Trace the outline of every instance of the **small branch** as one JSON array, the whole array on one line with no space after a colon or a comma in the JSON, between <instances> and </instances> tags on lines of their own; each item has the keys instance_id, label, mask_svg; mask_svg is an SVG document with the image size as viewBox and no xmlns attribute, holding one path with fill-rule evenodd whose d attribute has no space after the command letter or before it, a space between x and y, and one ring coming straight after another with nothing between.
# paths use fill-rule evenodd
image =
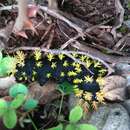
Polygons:
<instances>
[{"instance_id":1,"label":"small branch","mask_svg":"<svg viewBox=\"0 0 130 130\"><path fill-rule=\"evenodd\" d=\"M22 30L24 26L26 21L28 21L27 10L28 4L27 0L17 0L18 4L18 14L14 27L13 31L16 32L18 32Z\"/></svg>"},{"instance_id":2,"label":"small branch","mask_svg":"<svg viewBox=\"0 0 130 130\"><path fill-rule=\"evenodd\" d=\"M130 36L130 33L127 34L120 39L115 45L113 48L114 50L118 50L121 45L123 44L126 39L126 38Z\"/></svg>"},{"instance_id":3,"label":"small branch","mask_svg":"<svg viewBox=\"0 0 130 130\"><path fill-rule=\"evenodd\" d=\"M114 64L123 63L130 63L130 57L129 56L125 56L113 55L108 55L96 49L86 46L82 44L79 44L78 42L78 44L75 42L76 43L71 45L76 48L80 51L84 51L84 52L88 53L93 56L98 57L102 60L108 63L110 63L114 65Z\"/></svg>"},{"instance_id":4,"label":"small branch","mask_svg":"<svg viewBox=\"0 0 130 130\"><path fill-rule=\"evenodd\" d=\"M71 38L65 43L60 47L60 49L64 49L70 44L76 41L80 36L79 34L75 36L76 37Z\"/></svg>"},{"instance_id":5,"label":"small branch","mask_svg":"<svg viewBox=\"0 0 130 130\"><path fill-rule=\"evenodd\" d=\"M124 11L125 13L124 9L121 4L120 0L115 0L116 14L117 12L117 19L114 27L112 28L111 32L113 35L115 39L116 37L116 30L121 27L124 20Z\"/></svg>"}]
</instances>

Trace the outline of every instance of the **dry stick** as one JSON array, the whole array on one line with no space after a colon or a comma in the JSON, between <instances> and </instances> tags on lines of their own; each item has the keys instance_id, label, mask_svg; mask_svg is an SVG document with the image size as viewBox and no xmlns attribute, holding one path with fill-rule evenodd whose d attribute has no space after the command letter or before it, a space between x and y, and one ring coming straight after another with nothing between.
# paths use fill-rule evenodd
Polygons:
<instances>
[{"instance_id":1,"label":"dry stick","mask_svg":"<svg viewBox=\"0 0 130 130\"><path fill-rule=\"evenodd\" d=\"M120 0L115 0L115 4L117 15L120 15L118 17L115 25L111 31L111 32L113 35L116 40L116 30L120 27L121 27L122 24L124 20L124 11L125 13L124 9L121 4Z\"/></svg>"},{"instance_id":2,"label":"dry stick","mask_svg":"<svg viewBox=\"0 0 130 130\"><path fill-rule=\"evenodd\" d=\"M91 48L82 44L77 44L76 42L73 46L81 51L83 51L92 55L92 56L99 57L101 58L99 59L103 59L102 60L112 64L115 65L113 64L126 63L130 63L130 57L128 56L120 56L108 55L104 53L102 53L102 52L97 50L93 48Z\"/></svg>"},{"instance_id":3,"label":"dry stick","mask_svg":"<svg viewBox=\"0 0 130 130\"><path fill-rule=\"evenodd\" d=\"M12 31L17 32L22 30L24 26L26 21L28 21L27 12L28 5L27 7L28 3L27 0L17 0L18 4L18 15L14 26L14 30Z\"/></svg>"},{"instance_id":4,"label":"dry stick","mask_svg":"<svg viewBox=\"0 0 130 130\"><path fill-rule=\"evenodd\" d=\"M77 39L81 36L79 34L75 36L76 37L71 38L60 47L60 49L64 49L70 44L76 41L76 39Z\"/></svg>"},{"instance_id":5,"label":"dry stick","mask_svg":"<svg viewBox=\"0 0 130 130\"><path fill-rule=\"evenodd\" d=\"M127 34L120 39L115 45L113 48L114 50L118 50L121 45L126 39L126 38L130 36L130 33Z\"/></svg>"},{"instance_id":6,"label":"dry stick","mask_svg":"<svg viewBox=\"0 0 130 130\"><path fill-rule=\"evenodd\" d=\"M77 62L83 65L85 64L79 60L74 58L74 57L71 56L71 54L79 54L87 56L102 63L108 70L108 72L109 74L115 71L108 65L110 64L108 64L99 58L94 56L90 54L89 55L89 51L88 53L80 51L71 51L63 50L55 49L51 49L36 47L20 47L16 48L13 50L9 52L14 52L20 50L27 50L25 51L30 50L37 50L37 49L42 51L45 52L55 54L64 54L75 60Z\"/></svg>"}]
</instances>

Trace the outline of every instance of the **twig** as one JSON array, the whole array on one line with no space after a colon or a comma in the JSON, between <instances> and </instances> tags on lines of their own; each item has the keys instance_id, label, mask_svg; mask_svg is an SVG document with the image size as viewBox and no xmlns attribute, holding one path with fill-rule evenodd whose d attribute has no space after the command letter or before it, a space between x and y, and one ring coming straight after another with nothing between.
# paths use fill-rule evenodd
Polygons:
<instances>
[{"instance_id":1,"label":"twig","mask_svg":"<svg viewBox=\"0 0 130 130\"><path fill-rule=\"evenodd\" d=\"M61 49L65 49L68 45L76 41L76 39L77 39L81 36L79 34L75 36L76 37L71 38L60 47Z\"/></svg>"},{"instance_id":2,"label":"twig","mask_svg":"<svg viewBox=\"0 0 130 130\"><path fill-rule=\"evenodd\" d=\"M121 45L126 39L126 38L130 36L130 33L127 34L120 39L115 45L113 48L114 50L118 50Z\"/></svg>"},{"instance_id":3,"label":"twig","mask_svg":"<svg viewBox=\"0 0 130 130\"><path fill-rule=\"evenodd\" d=\"M114 65L114 64L123 63L130 63L130 57L129 56L125 56L113 55L108 55L100 51L99 51L96 49L86 46L82 44L78 44L75 42L76 43L71 45L76 48L80 51L84 51L84 52L88 53L93 56L98 57L102 60L108 63L110 63Z\"/></svg>"},{"instance_id":4,"label":"twig","mask_svg":"<svg viewBox=\"0 0 130 130\"><path fill-rule=\"evenodd\" d=\"M16 48L9 52L14 52L20 50L27 50L25 51L30 50L37 50L38 49L44 52L55 54L64 54L70 57L70 59L71 57L72 59L71 54L78 54L87 56L93 59L94 60L96 60L100 62L107 68L109 73L111 73L115 71L108 65L110 64L108 64L99 58L92 55L88 53L80 51L71 51L63 50L55 49L51 49L36 47L20 47ZM73 57L73 61L74 60L79 63L83 65L84 65L80 60L76 59Z\"/></svg>"},{"instance_id":5,"label":"twig","mask_svg":"<svg viewBox=\"0 0 130 130\"><path fill-rule=\"evenodd\" d=\"M124 11L125 13L124 9L121 4L120 0L115 0L115 4L117 16L117 19L114 27L112 28L111 32L113 35L115 39L116 37L116 30L120 27L121 27L122 24L124 20Z\"/></svg>"}]
</instances>

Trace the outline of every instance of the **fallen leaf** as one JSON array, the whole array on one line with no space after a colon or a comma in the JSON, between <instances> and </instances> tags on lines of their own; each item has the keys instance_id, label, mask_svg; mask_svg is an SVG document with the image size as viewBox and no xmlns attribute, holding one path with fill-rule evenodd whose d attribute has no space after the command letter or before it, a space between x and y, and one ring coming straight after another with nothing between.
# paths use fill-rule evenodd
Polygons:
<instances>
[{"instance_id":1,"label":"fallen leaf","mask_svg":"<svg viewBox=\"0 0 130 130\"><path fill-rule=\"evenodd\" d=\"M103 90L105 94L105 99L112 101L123 101L125 98L126 86L127 82L126 79L121 76L115 75L107 77L105 79L105 84Z\"/></svg>"}]
</instances>

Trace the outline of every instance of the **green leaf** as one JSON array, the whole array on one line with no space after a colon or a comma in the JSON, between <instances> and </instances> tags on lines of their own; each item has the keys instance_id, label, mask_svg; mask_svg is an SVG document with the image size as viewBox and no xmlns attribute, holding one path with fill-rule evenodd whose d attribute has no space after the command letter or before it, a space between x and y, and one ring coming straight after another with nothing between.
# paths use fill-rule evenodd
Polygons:
<instances>
[{"instance_id":1,"label":"green leaf","mask_svg":"<svg viewBox=\"0 0 130 130\"><path fill-rule=\"evenodd\" d=\"M25 95L23 94L18 94L12 102L11 101L10 107L14 109L16 109L20 107L23 103L25 100Z\"/></svg>"},{"instance_id":2,"label":"green leaf","mask_svg":"<svg viewBox=\"0 0 130 130\"><path fill-rule=\"evenodd\" d=\"M64 125L60 124L58 126L47 129L48 130L63 130L63 126Z\"/></svg>"},{"instance_id":3,"label":"green leaf","mask_svg":"<svg viewBox=\"0 0 130 130\"><path fill-rule=\"evenodd\" d=\"M1 50L0 53L0 63L3 57Z\"/></svg>"},{"instance_id":4,"label":"green leaf","mask_svg":"<svg viewBox=\"0 0 130 130\"><path fill-rule=\"evenodd\" d=\"M71 123L75 123L79 121L83 115L83 109L79 106L74 107L70 112L69 119L69 120Z\"/></svg>"},{"instance_id":5,"label":"green leaf","mask_svg":"<svg viewBox=\"0 0 130 130\"><path fill-rule=\"evenodd\" d=\"M75 126L70 124L68 124L65 129L66 130L75 130Z\"/></svg>"},{"instance_id":6,"label":"green leaf","mask_svg":"<svg viewBox=\"0 0 130 130\"><path fill-rule=\"evenodd\" d=\"M28 99L23 106L24 109L26 110L30 110L35 108L36 106L37 108L38 102L38 101L34 99L30 98L32 99Z\"/></svg>"},{"instance_id":7,"label":"green leaf","mask_svg":"<svg viewBox=\"0 0 130 130\"><path fill-rule=\"evenodd\" d=\"M17 83L15 84L11 87L9 91L9 95L12 97L16 97L18 94L22 94L26 95L28 92L28 90L26 86L20 83Z\"/></svg>"},{"instance_id":8,"label":"green leaf","mask_svg":"<svg viewBox=\"0 0 130 130\"><path fill-rule=\"evenodd\" d=\"M58 89L64 93L65 94L69 94L73 93L73 85L72 85L69 83L65 81L66 82L62 82L64 83L58 85Z\"/></svg>"},{"instance_id":9,"label":"green leaf","mask_svg":"<svg viewBox=\"0 0 130 130\"><path fill-rule=\"evenodd\" d=\"M94 126L90 124L79 124L77 127L78 130L96 130L98 129Z\"/></svg>"},{"instance_id":10,"label":"green leaf","mask_svg":"<svg viewBox=\"0 0 130 130\"><path fill-rule=\"evenodd\" d=\"M7 76L11 71L12 73L12 71L14 68L16 61L15 63L15 58L8 56L6 57L5 57L1 60L0 65L0 76Z\"/></svg>"},{"instance_id":11,"label":"green leaf","mask_svg":"<svg viewBox=\"0 0 130 130\"><path fill-rule=\"evenodd\" d=\"M4 115L3 118L3 122L5 126L9 129L14 128L17 122L17 118L16 111L13 109L8 109Z\"/></svg>"},{"instance_id":12,"label":"green leaf","mask_svg":"<svg viewBox=\"0 0 130 130\"><path fill-rule=\"evenodd\" d=\"M8 76L7 75L7 73L5 72L7 72L4 65L3 67L0 63L0 77Z\"/></svg>"},{"instance_id":13,"label":"green leaf","mask_svg":"<svg viewBox=\"0 0 130 130\"><path fill-rule=\"evenodd\" d=\"M7 102L5 100L1 99L0 100L0 116L3 116L7 109Z\"/></svg>"}]
</instances>

